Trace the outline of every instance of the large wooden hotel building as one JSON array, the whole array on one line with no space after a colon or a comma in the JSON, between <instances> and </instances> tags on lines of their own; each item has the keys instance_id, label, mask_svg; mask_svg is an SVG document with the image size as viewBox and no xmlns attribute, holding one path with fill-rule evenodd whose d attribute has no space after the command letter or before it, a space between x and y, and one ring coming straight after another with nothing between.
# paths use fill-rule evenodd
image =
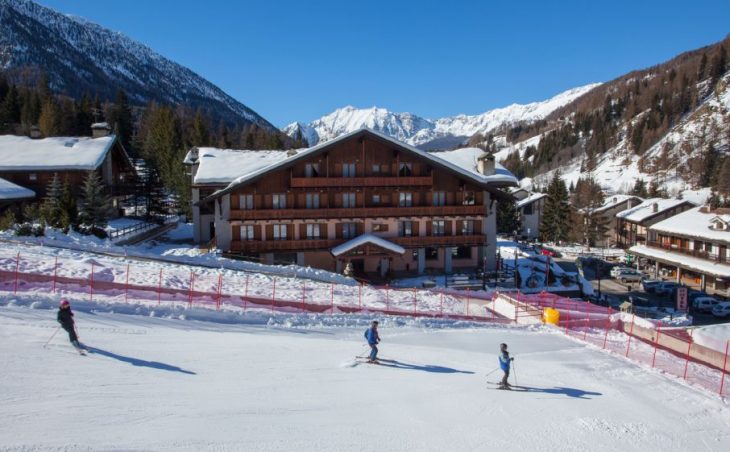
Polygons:
<instances>
[{"instance_id":1,"label":"large wooden hotel building","mask_svg":"<svg viewBox=\"0 0 730 452\"><path fill-rule=\"evenodd\" d=\"M348 262L356 273L385 275L396 273L422 274L428 271L449 272L464 268L494 267L496 248L496 201L510 199L504 188L517 185L514 176L494 162L492 157L475 148L433 153L423 151L368 129L362 129L325 143L300 151L226 151L207 148L191 150L185 161L192 165L195 235L199 241L214 240L216 247L227 254L248 257L264 263L290 263L341 272ZM224 174L239 171L234 180L227 181ZM234 160L245 166L235 170ZM204 165L209 178L202 175Z\"/></svg>"}]
</instances>

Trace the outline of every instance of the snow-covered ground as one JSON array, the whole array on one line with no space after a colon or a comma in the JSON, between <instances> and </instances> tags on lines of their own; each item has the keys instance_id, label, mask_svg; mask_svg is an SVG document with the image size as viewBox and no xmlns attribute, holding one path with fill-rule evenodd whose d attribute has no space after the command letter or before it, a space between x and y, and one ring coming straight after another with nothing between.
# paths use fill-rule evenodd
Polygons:
<instances>
[{"instance_id":1,"label":"snow-covered ground","mask_svg":"<svg viewBox=\"0 0 730 452\"><path fill-rule=\"evenodd\" d=\"M80 338L94 351L84 358L75 353L61 333L45 349L43 345L55 330L55 310L43 305L32 307L5 295L0 298L0 355L2 362L0 402L0 446L14 450L187 450L337 451L484 450L516 451L533 450L648 451L729 450L730 408L719 398L659 372L650 371L544 327L505 327L394 318L381 320L381 358L392 359L380 367L357 363L354 356L365 352L362 335L369 317L249 315L239 322L217 322L117 313L75 305ZM517 365L512 379L527 388L522 392L493 390L499 371L484 377L497 366L497 349L500 342L507 342Z\"/></svg>"}]
</instances>

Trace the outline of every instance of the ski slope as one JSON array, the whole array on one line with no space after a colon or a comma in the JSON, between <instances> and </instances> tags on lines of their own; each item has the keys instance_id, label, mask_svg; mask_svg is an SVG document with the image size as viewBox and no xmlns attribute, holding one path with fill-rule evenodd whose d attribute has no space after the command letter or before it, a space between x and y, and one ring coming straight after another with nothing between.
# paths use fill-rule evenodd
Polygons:
<instances>
[{"instance_id":1,"label":"ski slope","mask_svg":"<svg viewBox=\"0 0 730 452\"><path fill-rule=\"evenodd\" d=\"M488 326L439 320L381 319L381 357L398 360L385 366L358 364L352 357L365 351L362 335L371 318L360 316L298 316L251 313L236 320L228 318L192 320L196 317L161 316L120 306L97 309L79 302L76 318L81 339L96 351L87 357L77 355L60 332L46 349L42 346L55 330L55 310L47 303L0 294L0 418L0 450L142 450L381 451L439 450L642 451L730 450L730 409L721 399L541 327ZM486 382L499 380L499 372L484 376L497 366L498 343L507 342L515 359L518 383L532 389L524 393L493 390Z\"/></svg>"}]
</instances>

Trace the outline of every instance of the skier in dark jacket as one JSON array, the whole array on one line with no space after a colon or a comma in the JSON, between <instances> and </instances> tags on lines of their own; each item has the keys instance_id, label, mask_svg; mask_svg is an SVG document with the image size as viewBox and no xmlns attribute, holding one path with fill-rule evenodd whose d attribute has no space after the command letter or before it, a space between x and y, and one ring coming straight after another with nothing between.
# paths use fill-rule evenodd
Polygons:
<instances>
[{"instance_id":1,"label":"skier in dark jacket","mask_svg":"<svg viewBox=\"0 0 730 452\"><path fill-rule=\"evenodd\" d=\"M368 363L377 363L377 355L378 351L377 344L381 341L378 332L378 321L373 321L370 328L365 331L365 337L371 349L369 356Z\"/></svg>"},{"instance_id":2,"label":"skier in dark jacket","mask_svg":"<svg viewBox=\"0 0 730 452\"><path fill-rule=\"evenodd\" d=\"M508 389L512 387L508 382L510 371L510 365L514 358L509 357L509 353L507 350L507 344L503 343L500 346L499 364L504 373L504 375L500 383L499 389Z\"/></svg>"},{"instance_id":3,"label":"skier in dark jacket","mask_svg":"<svg viewBox=\"0 0 730 452\"><path fill-rule=\"evenodd\" d=\"M59 309L57 316L57 320L61 325L62 328L69 334L69 338L72 344L77 348L81 348L75 329L75 325L73 317L74 315L67 300L62 300L60 304Z\"/></svg>"}]
</instances>

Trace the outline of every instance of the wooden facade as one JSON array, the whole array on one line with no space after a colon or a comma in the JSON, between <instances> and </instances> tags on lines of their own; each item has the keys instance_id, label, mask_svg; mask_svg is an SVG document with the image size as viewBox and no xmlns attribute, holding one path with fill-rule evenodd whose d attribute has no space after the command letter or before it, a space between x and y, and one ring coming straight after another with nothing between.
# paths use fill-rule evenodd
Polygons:
<instances>
[{"instance_id":1,"label":"wooden facade","mask_svg":"<svg viewBox=\"0 0 730 452\"><path fill-rule=\"evenodd\" d=\"M428 268L450 271L460 267L473 269L481 264L487 246L494 246L494 227L488 227L493 221L495 207L491 202L494 196L508 196L499 190L421 154L367 131L354 135L273 166L270 170L210 196L199 204L215 203L215 244L226 253L251 257L266 263L289 262L337 271L350 261L360 273L424 272ZM376 235L409 250L402 256L387 256L355 253L339 259L329 253L329 249L366 233Z\"/></svg>"}]
</instances>

